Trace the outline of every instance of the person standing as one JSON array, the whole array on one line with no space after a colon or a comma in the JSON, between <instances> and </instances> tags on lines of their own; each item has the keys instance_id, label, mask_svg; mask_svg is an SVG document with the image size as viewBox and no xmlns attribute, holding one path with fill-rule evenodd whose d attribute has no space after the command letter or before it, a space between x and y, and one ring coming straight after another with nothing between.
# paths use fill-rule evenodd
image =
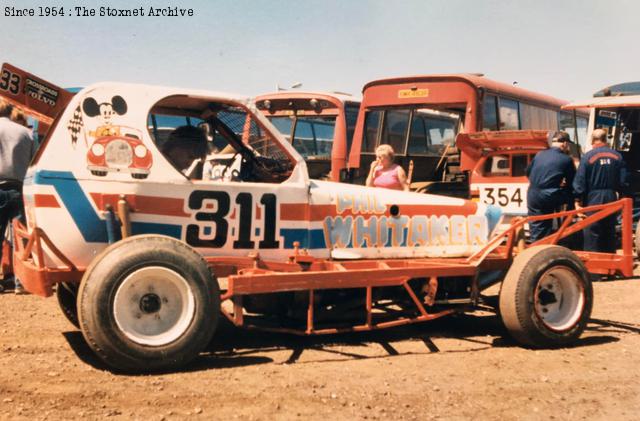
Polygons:
<instances>
[{"instance_id":1,"label":"person standing","mask_svg":"<svg viewBox=\"0 0 640 421\"><path fill-rule=\"evenodd\" d=\"M19 109L14 107L11 113L10 120L25 127L29 128L28 123L28 121L24 113Z\"/></svg>"},{"instance_id":2,"label":"person standing","mask_svg":"<svg viewBox=\"0 0 640 421\"><path fill-rule=\"evenodd\" d=\"M23 215L22 192L22 184L29 164L34 154L34 145L30 131L25 127L10 120L13 108L10 104L0 98L0 238L4 240L7 226L13 218ZM16 279L15 293L22 293L22 287ZM0 246L0 262L2 259L2 250Z\"/></svg>"},{"instance_id":3,"label":"person standing","mask_svg":"<svg viewBox=\"0 0 640 421\"><path fill-rule=\"evenodd\" d=\"M611 148L607 144L607 132L603 129L597 129L593 131L591 139L592 149L581 158L577 173L573 183L573 188L578 206L587 206L603 204L615 201L624 191L627 185L627 174L626 165L620 153ZM590 225L584 229L584 251L606 252L614 253L616 249L616 243L615 226L617 215L614 214Z\"/></svg>"},{"instance_id":4,"label":"person standing","mask_svg":"<svg viewBox=\"0 0 640 421\"><path fill-rule=\"evenodd\" d=\"M573 161L567 153L569 149L570 138L567 133L561 131L554 134L552 140L551 147L536 154L525 171L530 183L527 194L528 216L544 215L560 211L564 205L573 207L572 185L576 171ZM546 220L529 222L531 243L537 241L553 233L553 219Z\"/></svg>"},{"instance_id":5,"label":"person standing","mask_svg":"<svg viewBox=\"0 0 640 421\"><path fill-rule=\"evenodd\" d=\"M407 175L402 167L394 163L395 154L393 149L390 145L382 144L376 148L376 160L372 162L368 176L366 180L366 186L371 186L391 189L408 191L409 187L407 180Z\"/></svg>"}]
</instances>

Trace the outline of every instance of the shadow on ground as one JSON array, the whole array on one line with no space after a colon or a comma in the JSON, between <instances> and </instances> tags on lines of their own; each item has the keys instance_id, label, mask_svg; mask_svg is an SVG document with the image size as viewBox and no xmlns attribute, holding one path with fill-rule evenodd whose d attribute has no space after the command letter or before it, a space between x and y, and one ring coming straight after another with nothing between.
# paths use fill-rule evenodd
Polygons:
<instances>
[{"instance_id":1,"label":"shadow on ground","mask_svg":"<svg viewBox=\"0 0 640 421\"><path fill-rule=\"evenodd\" d=\"M304 363L299 360L303 353L309 350L320 351L327 354L327 358L314 358L313 363L326 361L385 358L401 355L439 353L463 353L476 352L494 348L515 347L519 346L509 337L498 315L480 315L460 314L430 322L376 331L344 333L309 337L236 328L225 319L221 319L221 323L211 343L198 359L180 370L181 372L240 367L244 366L273 363L273 359L267 356L271 352L287 350L291 352L284 364ZM640 334L640 326L606 320L592 319L586 330L588 334L577 341L572 347L582 347L598 345L620 341L619 337L611 334L631 333ZM111 370L91 350L79 331L63 333L72 349L83 362L99 370ZM442 351L433 340L448 338L468 342L471 346L460 349ZM417 341L424 345L424 351L398 352L394 346L394 342ZM386 352L373 355L365 355L365 347L380 346Z\"/></svg>"}]
</instances>

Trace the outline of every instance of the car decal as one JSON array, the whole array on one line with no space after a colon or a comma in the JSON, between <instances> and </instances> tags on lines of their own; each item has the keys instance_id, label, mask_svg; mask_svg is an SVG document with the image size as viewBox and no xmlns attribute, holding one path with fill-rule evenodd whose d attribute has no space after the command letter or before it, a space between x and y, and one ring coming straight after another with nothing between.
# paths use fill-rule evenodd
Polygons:
<instances>
[{"instance_id":1,"label":"car decal","mask_svg":"<svg viewBox=\"0 0 640 421\"><path fill-rule=\"evenodd\" d=\"M32 197L34 197L34 206L38 208L59 208L60 205L55 195L45 194L36 194Z\"/></svg>"},{"instance_id":2,"label":"car decal","mask_svg":"<svg viewBox=\"0 0 640 421\"><path fill-rule=\"evenodd\" d=\"M304 229L280 228L280 234L284 241L284 249L290 249L294 248L294 242L299 242L299 248L316 249L324 249L326 246L323 229Z\"/></svg>"},{"instance_id":3,"label":"car decal","mask_svg":"<svg viewBox=\"0 0 640 421\"><path fill-rule=\"evenodd\" d=\"M41 170L36 172L34 182L36 184L53 186L60 199L86 242L101 243L107 243L106 221L100 217L91 204L78 181L71 172ZM178 225L141 222L132 222L131 227L133 234L161 234L181 239L182 226Z\"/></svg>"}]
</instances>

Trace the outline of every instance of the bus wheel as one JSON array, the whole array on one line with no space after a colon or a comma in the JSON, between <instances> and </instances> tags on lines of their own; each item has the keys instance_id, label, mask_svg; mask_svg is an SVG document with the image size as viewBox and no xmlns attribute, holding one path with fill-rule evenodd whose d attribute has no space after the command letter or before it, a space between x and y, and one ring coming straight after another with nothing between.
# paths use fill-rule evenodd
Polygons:
<instances>
[{"instance_id":1,"label":"bus wheel","mask_svg":"<svg viewBox=\"0 0 640 421\"><path fill-rule=\"evenodd\" d=\"M528 248L517 256L502 283L499 300L500 313L505 326L513 338L522 345L536 348L565 346L576 341L583 331L590 317L593 300L592 286L586 269L580 259L568 249L554 245L542 245Z\"/></svg>"},{"instance_id":2,"label":"bus wheel","mask_svg":"<svg viewBox=\"0 0 640 421\"><path fill-rule=\"evenodd\" d=\"M77 304L78 284L62 282L57 284L56 289L56 295L60 309L69 322L79 329L80 327L78 319Z\"/></svg>"},{"instance_id":3,"label":"bus wheel","mask_svg":"<svg viewBox=\"0 0 640 421\"><path fill-rule=\"evenodd\" d=\"M95 258L86 271L80 286L78 304L81 330L90 347L106 363L117 370L128 371L154 371L175 369L194 359L210 341L217 326L220 309L220 293L218 284L201 255L187 245L172 238L156 235L142 235L131 237L113 244Z\"/></svg>"}]
</instances>

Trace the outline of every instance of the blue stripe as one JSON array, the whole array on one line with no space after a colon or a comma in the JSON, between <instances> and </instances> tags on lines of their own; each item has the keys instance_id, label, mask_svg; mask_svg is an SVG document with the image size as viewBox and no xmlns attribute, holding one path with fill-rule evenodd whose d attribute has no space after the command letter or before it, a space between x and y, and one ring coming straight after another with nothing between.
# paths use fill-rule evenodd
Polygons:
<instances>
[{"instance_id":1,"label":"blue stripe","mask_svg":"<svg viewBox=\"0 0 640 421\"><path fill-rule=\"evenodd\" d=\"M53 186L80 232L86 242L103 243L108 243L105 219L101 219L92 206L77 180L71 172L39 170L35 173L34 184ZM140 222L132 222L132 234L161 234L180 239L182 229L180 225L163 224Z\"/></svg>"},{"instance_id":2,"label":"blue stripe","mask_svg":"<svg viewBox=\"0 0 640 421\"><path fill-rule=\"evenodd\" d=\"M280 234L284 239L284 249L292 249L295 241L299 242L301 248L316 249L326 248L326 247L323 229L290 229L282 228L280 230Z\"/></svg>"},{"instance_id":3,"label":"blue stripe","mask_svg":"<svg viewBox=\"0 0 640 421\"><path fill-rule=\"evenodd\" d=\"M47 171L37 171L35 177L34 183L42 185L50 185L54 187L86 242L92 242L107 243L107 237L105 221L100 219L84 193L80 185L71 172Z\"/></svg>"},{"instance_id":4,"label":"blue stripe","mask_svg":"<svg viewBox=\"0 0 640 421\"><path fill-rule=\"evenodd\" d=\"M181 226L177 225L161 224L156 223L138 222L132 222L131 227L132 235L145 234L157 234L169 236L177 239L181 239Z\"/></svg>"}]
</instances>

